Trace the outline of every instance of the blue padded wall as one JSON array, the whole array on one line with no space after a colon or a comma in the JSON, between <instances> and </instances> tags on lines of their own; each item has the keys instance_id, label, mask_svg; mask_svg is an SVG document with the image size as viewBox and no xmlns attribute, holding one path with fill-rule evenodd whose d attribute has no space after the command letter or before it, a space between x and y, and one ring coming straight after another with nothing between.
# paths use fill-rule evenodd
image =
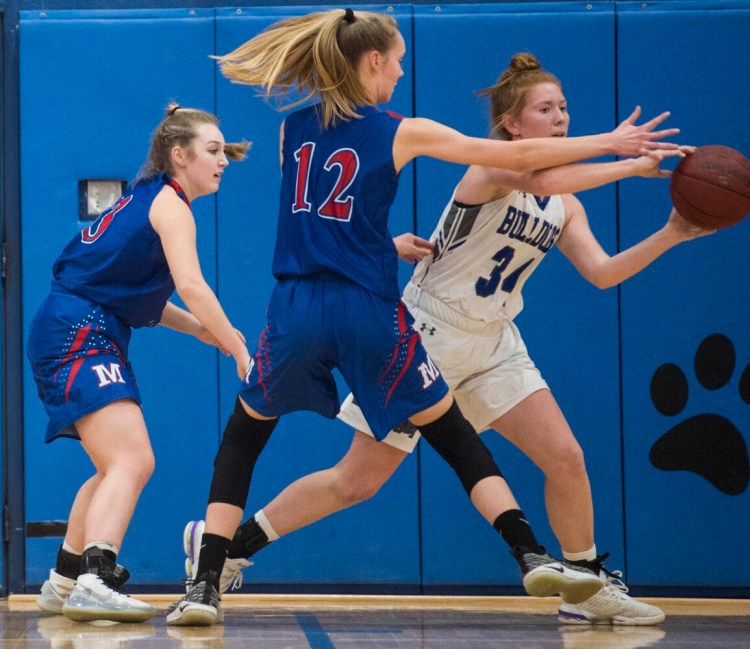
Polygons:
<instances>
[{"instance_id":1,"label":"blue padded wall","mask_svg":"<svg viewBox=\"0 0 750 649\"><path fill-rule=\"evenodd\" d=\"M750 351L745 302L735 289L750 231L748 223L678 247L619 289L599 291L585 282L559 252L552 252L525 288L526 306L518 321L528 346L585 451L594 495L597 544L636 586L741 587L750 581L748 561L716 562L715 550L749 534L747 490L729 496L692 471L660 471L648 458L652 447L665 433L699 414L713 415L709 450L727 436L746 440ZM226 53L280 17L322 8L296 6L243 9L22 12L20 34L23 320L25 332L49 285L52 263L65 243L79 230L77 181L84 178L132 178L146 154L150 134L169 99L218 112L227 141L245 138L255 143L246 162L230 165L218 196L195 202L202 268L236 326L254 349L273 281L270 273L278 199L278 129L283 117L248 88L228 83L208 54ZM639 103L648 117L668 108L686 143L724 143L750 154L750 136L738 108L748 102L750 7L749 0L656 2L547 2L435 5L367 5L374 10L393 11L407 43L405 72L388 109L433 118L478 137L488 133L488 106L472 93L493 83L514 53L529 49L562 80L572 117L571 135L609 131ZM474 511L454 475L424 443L374 499L280 540L262 553L247 576L248 589L378 589L394 591L519 587L518 569L499 538ZM158 464L127 534L122 555L137 585L176 584L182 574L181 533L185 520L203 516L215 450L238 387L232 362L193 340L159 329L135 331L131 349ZM65 520L77 488L91 473L90 462L75 442L42 443L46 417L27 369L24 379L27 521ZM246 513L253 513L295 478L335 463L347 450L352 434L345 425L305 412L284 417L258 464ZM634 244L663 225L670 206L667 181L632 179L580 195L596 237L610 254ZM422 159L404 170L391 224L393 234L414 229L428 237L463 170L457 166ZM541 472L497 434L483 434L542 541L555 553L559 549L546 520ZM659 413L649 390L656 370L669 362L680 368L688 388L688 402L677 415ZM730 377L715 390L705 390L705 368L696 371L695 356L703 340L720 333L735 352L734 371L725 347L708 346L708 358L721 360ZM60 538L27 540L27 583L38 586L48 573ZM682 387L673 381L665 389L678 394ZM402 284L411 271L403 264Z\"/></svg>"},{"instance_id":2,"label":"blue padded wall","mask_svg":"<svg viewBox=\"0 0 750 649\"><path fill-rule=\"evenodd\" d=\"M265 306L272 287L271 264L276 231L279 184L279 127L284 115L256 96L255 89L235 85L220 76L217 85L217 106L229 137L244 137L254 142L249 159L227 181L219 198L219 227L218 244L220 297L230 310L230 317L243 329L252 351L265 321ZM419 553L416 460L410 457L376 499L323 521L277 542L259 555L252 571L253 588L266 583L381 584L390 588L419 582ZM297 477L332 466L348 449L353 431L336 420L330 421L312 413L296 413L283 417L256 468L247 511L251 515ZM260 8L217 11L217 53L227 53L281 17L313 11L313 7ZM413 199L412 170L403 172L397 201L392 211L392 231L412 231ZM405 74L389 107L408 116L412 105L411 53L404 60ZM223 368L221 376L221 412L228 416L239 384L229 368ZM393 12L408 43L411 39L411 7L395 7ZM341 399L349 392L341 381L339 387ZM376 11L387 11L387 6L367 7Z\"/></svg>"},{"instance_id":3,"label":"blue padded wall","mask_svg":"<svg viewBox=\"0 0 750 649\"><path fill-rule=\"evenodd\" d=\"M691 241L670 252L622 288L623 376L623 420L628 562L630 581L649 585L746 587L750 580L750 561L743 557L731 562L715 560L721 548L732 547L750 534L749 501L746 470L750 394L741 398L740 381L750 362L747 300L738 288L747 271L744 252L750 245L750 223L746 222L707 238ZM637 100L650 112L667 108L673 112L670 122L682 129L680 140L693 145L721 144L732 146L750 157L750 132L741 113L750 100L750 2L663 2L649 3L618 3L618 95L621 114ZM668 193L647 194L647 181L623 184L620 194L621 245L630 246L663 224L671 206ZM665 448L677 466L713 469L730 483L721 490L694 471L658 469L649 459L650 450L665 435ZM658 394L666 394L675 404L670 414L661 414L651 394L652 378L665 363L680 368L658 386ZM655 42L667 43L656 63L640 53L652 50ZM708 364L695 359L698 350L705 339ZM718 377L710 390L703 387L710 374Z\"/></svg>"},{"instance_id":4,"label":"blue padded wall","mask_svg":"<svg viewBox=\"0 0 750 649\"><path fill-rule=\"evenodd\" d=\"M535 4L451 5L415 8L415 44L416 114L438 120L471 135L484 136L489 131L489 103L474 97L473 92L492 85L515 53L530 50L562 81L572 117L571 136L611 130L615 126L614 11L610 3L545 3ZM553 250L524 289L526 305L518 321L531 355L544 375L586 453L595 502L598 547L610 551L619 566L623 560L623 533L621 477L618 459L621 450L619 424L617 291L600 292L582 279L560 253ZM429 446L422 443L423 578L426 589L446 584L477 585L518 585L518 567L493 529L474 511L456 479ZM493 431L483 435L542 542L555 552L559 549L545 518L542 474L518 451ZM418 231L428 237L464 169L435 161L420 160L417 173ZM612 186L581 194L594 231L606 251L617 251L615 190ZM552 37L564 28L566 39Z\"/></svg>"},{"instance_id":5,"label":"blue padded wall","mask_svg":"<svg viewBox=\"0 0 750 649\"><path fill-rule=\"evenodd\" d=\"M53 262L66 242L79 230L77 182L85 178L133 178L147 153L151 133L172 98L184 105L214 110L214 65L207 55L213 51L213 11L70 12L23 13L21 28L21 116L24 295L24 332L48 290ZM132 338L132 359L144 401L144 412L157 460L157 470L144 492L123 545L122 558L138 583L176 583L182 573L181 534L186 516L194 513L185 506L184 491L210 477L210 462L218 445L217 383L217 351L167 329L137 330ZM44 445L46 417L27 367L25 385L26 521L66 520L77 488L94 470L78 443L66 439ZM210 284L216 282L215 199L207 196L194 204L203 271ZM27 547L27 582L40 584L52 565L60 539L29 539ZM154 547L163 548L164 555L154 555Z\"/></svg>"}]
</instances>

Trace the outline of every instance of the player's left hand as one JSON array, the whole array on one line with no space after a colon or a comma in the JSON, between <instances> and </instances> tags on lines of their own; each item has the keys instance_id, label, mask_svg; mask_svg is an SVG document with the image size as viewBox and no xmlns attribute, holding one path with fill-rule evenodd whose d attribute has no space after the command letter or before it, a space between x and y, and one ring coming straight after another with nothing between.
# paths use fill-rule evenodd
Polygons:
<instances>
[{"instance_id":1,"label":"player's left hand","mask_svg":"<svg viewBox=\"0 0 750 649\"><path fill-rule=\"evenodd\" d=\"M413 264L423 259L434 252L434 245L429 241L410 233L405 233L393 238L393 239L399 258L409 263Z\"/></svg>"},{"instance_id":2,"label":"player's left hand","mask_svg":"<svg viewBox=\"0 0 750 649\"><path fill-rule=\"evenodd\" d=\"M666 227L676 233L680 239L685 241L704 236L714 234L717 230L702 227L689 222L683 217L673 208L670 214Z\"/></svg>"},{"instance_id":3,"label":"player's left hand","mask_svg":"<svg viewBox=\"0 0 750 649\"><path fill-rule=\"evenodd\" d=\"M224 356L230 356L231 354L218 340L209 330L202 326L195 336L200 340L200 341L217 348ZM234 330L237 336L239 337L243 344L246 344L246 340L243 334L235 328Z\"/></svg>"},{"instance_id":4,"label":"player's left hand","mask_svg":"<svg viewBox=\"0 0 750 649\"><path fill-rule=\"evenodd\" d=\"M671 171L662 169L660 167L661 162L668 157L684 157L694 152L696 147L683 145L675 150L656 150L650 151L636 159L636 162L639 166L639 176L647 178L668 178L672 175Z\"/></svg>"}]
</instances>

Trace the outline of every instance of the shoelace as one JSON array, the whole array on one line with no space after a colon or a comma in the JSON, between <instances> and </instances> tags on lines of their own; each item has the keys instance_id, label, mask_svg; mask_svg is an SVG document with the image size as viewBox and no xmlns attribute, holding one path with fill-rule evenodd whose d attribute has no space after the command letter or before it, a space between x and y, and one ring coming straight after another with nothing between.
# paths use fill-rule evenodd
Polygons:
<instances>
[{"instance_id":1,"label":"shoelace","mask_svg":"<svg viewBox=\"0 0 750 649\"><path fill-rule=\"evenodd\" d=\"M619 570L610 571L604 567L603 562L610 556L608 552L596 557L591 563L595 570L605 576L605 585L615 588L624 593L628 593L629 589L623 580L623 573Z\"/></svg>"},{"instance_id":2,"label":"shoelace","mask_svg":"<svg viewBox=\"0 0 750 649\"><path fill-rule=\"evenodd\" d=\"M187 601L196 602L201 602L204 598L208 584L203 580L196 585L194 585L184 599ZM209 601L212 606L218 606L219 598L215 591L210 593L209 594Z\"/></svg>"}]
</instances>

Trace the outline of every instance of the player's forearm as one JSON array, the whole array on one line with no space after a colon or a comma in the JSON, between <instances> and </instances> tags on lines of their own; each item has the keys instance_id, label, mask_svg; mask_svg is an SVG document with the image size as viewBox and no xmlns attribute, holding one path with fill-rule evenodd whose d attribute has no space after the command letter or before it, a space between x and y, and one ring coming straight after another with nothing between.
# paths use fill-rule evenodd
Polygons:
<instances>
[{"instance_id":1,"label":"player's forearm","mask_svg":"<svg viewBox=\"0 0 750 649\"><path fill-rule=\"evenodd\" d=\"M228 319L215 295L208 285L204 282L182 286L177 288L179 294L191 313L197 320L199 324L214 336L219 343L236 359L246 354L246 348Z\"/></svg>"},{"instance_id":2,"label":"player's forearm","mask_svg":"<svg viewBox=\"0 0 750 649\"><path fill-rule=\"evenodd\" d=\"M598 288L607 288L618 285L641 271L652 263L669 249L680 243L681 239L665 227L658 231L637 244L611 257L599 265L590 279Z\"/></svg>"},{"instance_id":3,"label":"player's forearm","mask_svg":"<svg viewBox=\"0 0 750 649\"><path fill-rule=\"evenodd\" d=\"M570 164L537 171L532 174L531 180L534 185L536 194L546 196L573 193L598 187L638 174L637 160L630 158L612 162Z\"/></svg>"}]
</instances>

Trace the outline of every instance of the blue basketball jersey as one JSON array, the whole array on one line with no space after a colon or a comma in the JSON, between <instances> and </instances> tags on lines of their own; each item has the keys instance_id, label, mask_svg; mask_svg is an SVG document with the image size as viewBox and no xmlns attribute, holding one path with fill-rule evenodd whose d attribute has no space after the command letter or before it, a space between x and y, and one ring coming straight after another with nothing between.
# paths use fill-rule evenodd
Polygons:
<instances>
[{"instance_id":1,"label":"blue basketball jersey","mask_svg":"<svg viewBox=\"0 0 750 649\"><path fill-rule=\"evenodd\" d=\"M80 232L65 248L53 266L53 288L62 287L70 292L102 305L132 327L153 326L158 324L167 301L175 287L159 237L149 222L149 211L154 199L166 184L173 186L184 201L188 201L178 184L164 173L129 187L121 198L92 224Z\"/></svg>"},{"instance_id":2,"label":"blue basketball jersey","mask_svg":"<svg viewBox=\"0 0 750 649\"><path fill-rule=\"evenodd\" d=\"M397 277L397 253L388 229L388 215L397 191L398 177L393 160L393 141L401 118L371 105L357 108L360 118L337 122L336 127L322 128L319 104L291 113L285 120L280 207L273 273L278 278L334 274L348 279L384 297L398 299L400 295Z\"/></svg>"}]
</instances>

